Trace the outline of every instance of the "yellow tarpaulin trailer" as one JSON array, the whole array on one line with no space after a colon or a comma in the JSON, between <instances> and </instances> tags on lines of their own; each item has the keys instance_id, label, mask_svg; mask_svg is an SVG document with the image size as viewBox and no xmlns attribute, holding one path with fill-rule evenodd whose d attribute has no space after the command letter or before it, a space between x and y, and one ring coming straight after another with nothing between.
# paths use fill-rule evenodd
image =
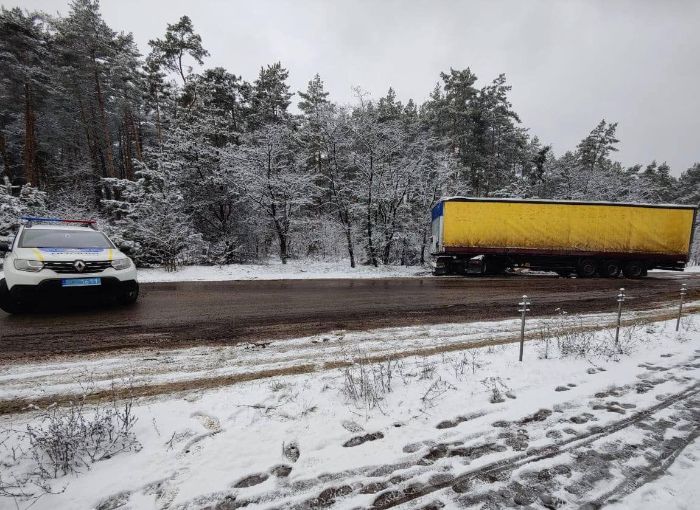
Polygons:
<instances>
[{"instance_id":1,"label":"yellow tarpaulin trailer","mask_svg":"<svg viewBox=\"0 0 700 510\"><path fill-rule=\"evenodd\" d=\"M649 269L655 267L682 270L688 258L696 212L695 206L591 202L503 199L490 199L455 197L439 201L433 209L432 242L432 254L449 267L456 266L456 272L469 272L468 267L478 267L475 261L467 262L477 256L490 261L494 269L525 265L567 273L576 270L585 277L596 273L613 277L628 265L638 266L628 268L631 276L639 276ZM481 272L488 268L484 262Z\"/></svg>"}]
</instances>

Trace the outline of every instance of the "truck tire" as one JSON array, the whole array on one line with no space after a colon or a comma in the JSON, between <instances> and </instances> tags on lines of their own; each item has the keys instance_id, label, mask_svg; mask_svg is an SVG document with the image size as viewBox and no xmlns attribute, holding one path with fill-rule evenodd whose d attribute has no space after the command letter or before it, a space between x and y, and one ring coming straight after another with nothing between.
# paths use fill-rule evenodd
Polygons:
<instances>
[{"instance_id":1,"label":"truck tire","mask_svg":"<svg viewBox=\"0 0 700 510\"><path fill-rule=\"evenodd\" d=\"M507 265L506 260L501 258L493 257L487 257L484 262L483 274L488 275L500 275L504 273L506 269Z\"/></svg>"},{"instance_id":2,"label":"truck tire","mask_svg":"<svg viewBox=\"0 0 700 510\"><path fill-rule=\"evenodd\" d=\"M645 275L646 269L644 262L632 260L626 263L623 268L623 273L625 277L630 278L639 278Z\"/></svg>"},{"instance_id":3,"label":"truck tire","mask_svg":"<svg viewBox=\"0 0 700 510\"><path fill-rule=\"evenodd\" d=\"M577 268L577 275L582 278L590 278L596 275L598 267L596 260L592 258L584 258L579 261Z\"/></svg>"},{"instance_id":4,"label":"truck tire","mask_svg":"<svg viewBox=\"0 0 700 510\"><path fill-rule=\"evenodd\" d=\"M11 314L15 314L20 313L24 311L24 307L18 302L12 298L5 279L1 279L0 282L0 308L7 313Z\"/></svg>"},{"instance_id":5,"label":"truck tire","mask_svg":"<svg viewBox=\"0 0 700 510\"><path fill-rule=\"evenodd\" d=\"M599 272L601 276L611 278L615 278L619 276L621 269L621 265L619 261L613 260L604 260L599 266Z\"/></svg>"}]
</instances>

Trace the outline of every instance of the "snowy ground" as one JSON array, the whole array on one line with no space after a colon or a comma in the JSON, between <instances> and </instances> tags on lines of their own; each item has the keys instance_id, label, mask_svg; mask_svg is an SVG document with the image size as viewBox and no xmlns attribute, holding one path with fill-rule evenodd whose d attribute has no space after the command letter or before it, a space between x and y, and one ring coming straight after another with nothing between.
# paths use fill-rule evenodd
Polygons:
<instances>
[{"instance_id":1,"label":"snowy ground","mask_svg":"<svg viewBox=\"0 0 700 510\"><path fill-rule=\"evenodd\" d=\"M329 262L308 260L290 260L287 264L283 264L279 261L271 261L265 264L235 264L219 266L184 266L174 272L169 272L159 268L139 269L139 282L200 281L257 280L300 279L343 278L380 278L415 276L431 274L429 268L420 266L381 266L376 268L372 266L359 266L351 268L348 261Z\"/></svg>"},{"instance_id":2,"label":"snowy ground","mask_svg":"<svg viewBox=\"0 0 700 510\"><path fill-rule=\"evenodd\" d=\"M255 380L203 391L182 391L174 395L143 398L134 402L136 445L48 482L51 493L37 498L0 498L0 508L64 508L129 509L272 508L506 508L528 503L533 508L576 508L585 503L618 502L616 508L693 508L699 494L691 483L698 475L700 315L685 318L680 333L674 332L675 321L629 323L620 334L624 355L614 351L611 330L592 332L581 326L608 321L607 317L553 319L529 332L542 337L525 345L525 362L519 364L517 343L465 349L482 339L496 339L512 334L515 323L508 321L472 325L407 328L333 335L226 350L191 349L148 356L166 365L182 366L185 372L283 367L315 359L314 369L306 373ZM1 482L29 477L41 466L51 465L45 456L31 457L25 427L41 427L41 413L32 412L0 418ZM73 365L61 364L2 367L1 398L33 397L41 386L49 393L74 390ZM81 377L83 386L104 368L113 375L129 364L150 385L140 352L131 357L85 360L95 365ZM159 381L176 377L178 371L155 369L151 375ZM429 343L437 350L411 355L410 349ZM212 369L210 361L219 356L223 362ZM381 364L368 358L383 355ZM20 383L24 376L36 386ZM208 359L198 366L196 358Z\"/></svg>"}]
</instances>

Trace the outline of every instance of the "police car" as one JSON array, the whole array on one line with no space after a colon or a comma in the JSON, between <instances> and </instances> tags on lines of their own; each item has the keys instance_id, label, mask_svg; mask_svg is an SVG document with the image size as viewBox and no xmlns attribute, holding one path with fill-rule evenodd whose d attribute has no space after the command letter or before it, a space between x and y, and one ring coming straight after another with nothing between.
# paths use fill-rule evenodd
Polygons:
<instances>
[{"instance_id":1,"label":"police car","mask_svg":"<svg viewBox=\"0 0 700 510\"><path fill-rule=\"evenodd\" d=\"M0 251L6 252L4 263L4 279L0 280L0 308L9 313L21 312L30 304L38 300L63 300L71 296L100 295L114 296L123 305L136 303L139 292L135 265L132 260L119 250L105 234L96 230L95 220L70 220L26 217L11 243L0 243Z\"/></svg>"}]
</instances>

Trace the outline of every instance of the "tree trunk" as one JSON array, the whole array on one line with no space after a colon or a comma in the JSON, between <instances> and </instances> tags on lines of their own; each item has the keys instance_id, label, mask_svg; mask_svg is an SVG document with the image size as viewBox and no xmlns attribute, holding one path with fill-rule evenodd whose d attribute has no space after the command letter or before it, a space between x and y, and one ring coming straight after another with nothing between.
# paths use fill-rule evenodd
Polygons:
<instances>
[{"instance_id":1,"label":"tree trunk","mask_svg":"<svg viewBox=\"0 0 700 510\"><path fill-rule=\"evenodd\" d=\"M355 268L356 266L355 258L354 253L354 246L352 236L352 232L350 226L346 224L345 230L347 242L347 246L348 252L350 258L350 262L351 268Z\"/></svg>"},{"instance_id":2,"label":"tree trunk","mask_svg":"<svg viewBox=\"0 0 700 510\"><path fill-rule=\"evenodd\" d=\"M157 136L159 147L162 147L162 133L160 109L160 104L159 97L156 90L156 97L155 95L156 105L156 124Z\"/></svg>"},{"instance_id":3,"label":"tree trunk","mask_svg":"<svg viewBox=\"0 0 700 510\"><path fill-rule=\"evenodd\" d=\"M127 109L126 114L126 119L127 125L129 132L129 136L134 146L134 154L137 160L142 161L143 159L142 151L141 142L138 129L137 129L133 114L130 109Z\"/></svg>"},{"instance_id":4,"label":"tree trunk","mask_svg":"<svg viewBox=\"0 0 700 510\"><path fill-rule=\"evenodd\" d=\"M288 238L287 234L277 222L275 222L275 226L278 237L280 257L282 264L286 264L288 257Z\"/></svg>"},{"instance_id":5,"label":"tree trunk","mask_svg":"<svg viewBox=\"0 0 700 510\"><path fill-rule=\"evenodd\" d=\"M107 121L104 98L101 89L97 65L93 56L93 63L95 83L95 90L99 108L100 119L104 138L103 142L105 147L105 165L107 177L116 177L111 144L111 137Z\"/></svg>"},{"instance_id":6,"label":"tree trunk","mask_svg":"<svg viewBox=\"0 0 700 510\"><path fill-rule=\"evenodd\" d=\"M133 181L133 166L131 154L131 134L126 118L120 130L121 132L118 138L120 142L124 173L122 177Z\"/></svg>"},{"instance_id":7,"label":"tree trunk","mask_svg":"<svg viewBox=\"0 0 700 510\"><path fill-rule=\"evenodd\" d=\"M373 157L370 155L370 169L368 193L367 212L367 222L366 226L368 239L368 250L369 262L376 267L378 267L378 263L373 242L373 224L371 215L372 209L372 201L373 171Z\"/></svg>"},{"instance_id":8,"label":"tree trunk","mask_svg":"<svg viewBox=\"0 0 700 510\"><path fill-rule=\"evenodd\" d=\"M40 186L36 165L36 148L35 125L35 114L32 107L31 100L31 92L29 83L25 83L24 87L25 95L25 140L23 153L24 165L24 174L27 182L36 187Z\"/></svg>"},{"instance_id":9,"label":"tree trunk","mask_svg":"<svg viewBox=\"0 0 700 510\"><path fill-rule=\"evenodd\" d=\"M9 182L12 183L12 176L10 168L11 168L9 156L7 149L7 143L4 134L0 131L0 156L3 162L3 170L0 176L5 175Z\"/></svg>"}]
</instances>

